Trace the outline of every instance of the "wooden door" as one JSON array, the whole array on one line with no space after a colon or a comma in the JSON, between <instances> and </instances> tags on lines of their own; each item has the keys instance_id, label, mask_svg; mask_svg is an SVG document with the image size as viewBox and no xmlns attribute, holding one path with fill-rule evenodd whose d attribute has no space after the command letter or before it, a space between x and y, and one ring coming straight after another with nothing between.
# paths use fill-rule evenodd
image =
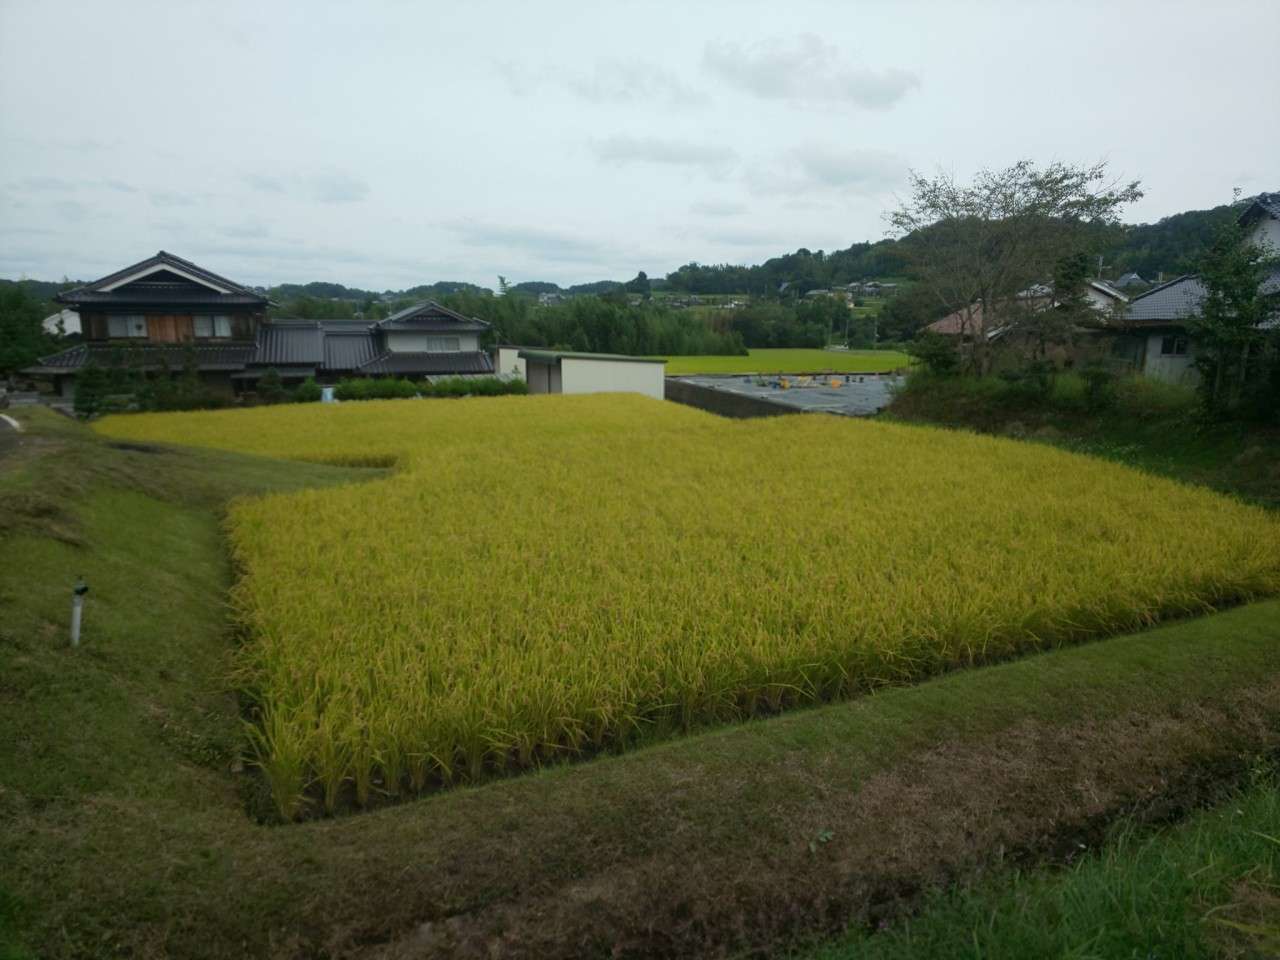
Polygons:
<instances>
[{"instance_id":1,"label":"wooden door","mask_svg":"<svg viewBox=\"0 0 1280 960\"><path fill-rule=\"evenodd\" d=\"M148 337L152 342L169 343L176 343L190 341L193 337L193 323L190 315L148 315Z\"/></svg>"}]
</instances>

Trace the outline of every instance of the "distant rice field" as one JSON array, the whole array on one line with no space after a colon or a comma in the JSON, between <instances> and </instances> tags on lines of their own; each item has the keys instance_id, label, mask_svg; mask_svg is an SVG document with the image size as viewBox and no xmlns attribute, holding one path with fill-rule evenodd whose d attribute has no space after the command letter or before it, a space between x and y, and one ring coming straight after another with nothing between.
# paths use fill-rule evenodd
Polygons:
<instances>
[{"instance_id":1,"label":"distant rice field","mask_svg":"<svg viewBox=\"0 0 1280 960\"><path fill-rule=\"evenodd\" d=\"M747 356L677 356L667 358L666 373L671 376L701 374L788 373L812 373L829 371L840 373L884 373L906 368L912 362L906 354L898 351L830 351L818 349L752 349Z\"/></svg>"},{"instance_id":2,"label":"distant rice field","mask_svg":"<svg viewBox=\"0 0 1280 960\"><path fill-rule=\"evenodd\" d=\"M820 416L735 421L632 395L388 401L110 417L97 427L105 435L351 464L399 462L398 473L371 482L240 501L229 512L229 538L240 578L232 606L249 639L238 651L236 677L256 709L249 731L282 816L487 776L806 703L831 700L1028 650L1110 634L1280 591L1280 521L1259 509L1198 489L1044 446L950 431Z\"/></svg>"}]
</instances>

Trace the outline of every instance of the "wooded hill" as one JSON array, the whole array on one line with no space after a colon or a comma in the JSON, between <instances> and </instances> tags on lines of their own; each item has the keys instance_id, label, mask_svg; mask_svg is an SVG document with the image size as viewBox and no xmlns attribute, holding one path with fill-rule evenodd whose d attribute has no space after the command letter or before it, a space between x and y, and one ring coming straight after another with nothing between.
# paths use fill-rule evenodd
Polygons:
<instances>
[{"instance_id":1,"label":"wooded hill","mask_svg":"<svg viewBox=\"0 0 1280 960\"><path fill-rule=\"evenodd\" d=\"M652 279L653 287L700 294L733 293L773 295L784 282L798 292L852 282L902 276L909 268L903 240L885 240L855 243L844 249L829 252L800 249L754 265L688 263L667 275L664 280ZM1237 204L1183 212L1150 224L1126 225L1109 230L1099 249L1104 261L1103 278L1114 279L1131 270L1149 281L1190 271L1218 225L1235 215L1248 198ZM396 291L372 291L329 282L278 285L268 289L272 299L281 304L299 301L345 301L359 305L392 301L437 298L456 293L482 293L487 288L461 281L443 281ZM564 287L548 281L525 281L512 284L508 290L533 296L543 292L571 295L606 293L624 286L620 280L601 280ZM77 281L54 282L26 280L0 280L0 286L19 284L27 294L45 302L58 291L76 285Z\"/></svg>"}]
</instances>

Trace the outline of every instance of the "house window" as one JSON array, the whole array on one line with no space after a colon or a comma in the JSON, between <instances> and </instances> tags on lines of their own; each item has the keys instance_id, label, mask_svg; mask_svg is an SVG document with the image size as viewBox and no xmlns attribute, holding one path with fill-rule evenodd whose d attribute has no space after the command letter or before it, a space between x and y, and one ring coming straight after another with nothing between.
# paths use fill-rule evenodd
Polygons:
<instances>
[{"instance_id":1,"label":"house window","mask_svg":"<svg viewBox=\"0 0 1280 960\"><path fill-rule=\"evenodd\" d=\"M231 322L230 317L225 315L203 316L197 316L193 317L194 327L194 335L198 338L226 338L231 336Z\"/></svg>"},{"instance_id":2,"label":"house window","mask_svg":"<svg viewBox=\"0 0 1280 960\"><path fill-rule=\"evenodd\" d=\"M427 352L460 352L460 337L429 337L426 338L426 348Z\"/></svg>"},{"instance_id":3,"label":"house window","mask_svg":"<svg viewBox=\"0 0 1280 960\"><path fill-rule=\"evenodd\" d=\"M148 334L146 318L140 315L113 315L108 318L108 333L110 338L145 338Z\"/></svg>"},{"instance_id":4,"label":"house window","mask_svg":"<svg viewBox=\"0 0 1280 960\"><path fill-rule=\"evenodd\" d=\"M1186 336L1170 335L1162 337L1161 350L1161 356L1186 356L1188 352L1188 342Z\"/></svg>"}]
</instances>

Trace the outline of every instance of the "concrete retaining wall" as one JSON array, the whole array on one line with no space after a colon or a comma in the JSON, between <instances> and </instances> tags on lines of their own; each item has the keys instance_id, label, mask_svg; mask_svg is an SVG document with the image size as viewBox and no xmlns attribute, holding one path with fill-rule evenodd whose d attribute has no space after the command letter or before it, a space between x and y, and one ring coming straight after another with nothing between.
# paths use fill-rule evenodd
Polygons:
<instances>
[{"instance_id":1,"label":"concrete retaining wall","mask_svg":"<svg viewBox=\"0 0 1280 960\"><path fill-rule=\"evenodd\" d=\"M796 414L802 411L763 399L726 392L671 378L666 378L664 395L667 400L692 406L724 417L735 418L750 418Z\"/></svg>"}]
</instances>

